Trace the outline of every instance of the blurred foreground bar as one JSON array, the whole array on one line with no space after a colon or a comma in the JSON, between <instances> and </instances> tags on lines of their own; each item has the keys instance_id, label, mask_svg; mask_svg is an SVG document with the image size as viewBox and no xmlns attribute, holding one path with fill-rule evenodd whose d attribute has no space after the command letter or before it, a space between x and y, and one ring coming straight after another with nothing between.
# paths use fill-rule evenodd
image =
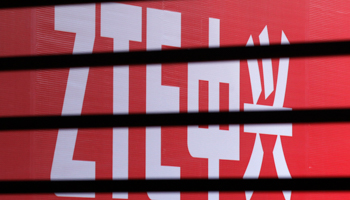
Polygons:
<instances>
[{"instance_id":1,"label":"blurred foreground bar","mask_svg":"<svg viewBox=\"0 0 350 200\"><path fill-rule=\"evenodd\" d=\"M285 45L256 46L252 47L239 46L216 48L200 48L186 49L155 51L137 51L129 52L107 53L84 54L66 55L33 56L19 57L6 57L0 58L0 71L13 70L23 70L44 69L65 68L72 67L126 65L150 64L165 63L198 62L228 60L239 60L265 58L302 57L328 56L345 55L350 54L350 41L341 41L339 42L304 43Z\"/></svg>"},{"instance_id":2,"label":"blurred foreground bar","mask_svg":"<svg viewBox=\"0 0 350 200\"><path fill-rule=\"evenodd\" d=\"M130 127L161 126L177 126L196 125L219 124L250 124L273 123L309 123L332 122L346 122L350 121L350 109L325 109L321 110L303 110L281 111L261 111L239 112L224 112L202 113L187 113L143 114L117 115L94 115L72 116L46 116L24 117L6 117L0 118L0 130L18 130L41 129L75 128Z\"/></svg>"},{"instance_id":3,"label":"blurred foreground bar","mask_svg":"<svg viewBox=\"0 0 350 200\"><path fill-rule=\"evenodd\" d=\"M0 182L0 194L19 193L43 193L66 192L135 192L158 191L172 191L193 192L216 191L243 191L247 190L262 191L279 191L283 190L302 191L343 191L350 190L350 178L297 178L293 179L210 179L195 179L173 180L138 180L118 181L114 180L78 181L4 181Z\"/></svg>"}]
</instances>

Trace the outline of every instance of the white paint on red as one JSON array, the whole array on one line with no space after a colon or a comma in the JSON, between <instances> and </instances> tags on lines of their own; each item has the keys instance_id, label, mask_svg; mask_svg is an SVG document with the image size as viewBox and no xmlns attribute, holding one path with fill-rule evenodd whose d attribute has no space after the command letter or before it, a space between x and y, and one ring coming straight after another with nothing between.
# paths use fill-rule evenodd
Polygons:
<instances>
[{"instance_id":1,"label":"white paint on red","mask_svg":"<svg viewBox=\"0 0 350 200\"><path fill-rule=\"evenodd\" d=\"M73 54L82 53L92 53L95 37L95 4L87 4L85 5L59 6L55 6L55 30L76 33L73 51ZM51 180L58 180L71 179L80 180L84 179L91 180L95 179L95 161L89 161L73 160L73 156L75 147L78 129L60 129L57 138L51 173ZM83 68L73 68L69 70L69 73L62 111L62 115L80 115L82 109L86 87L89 70L89 67ZM56 193L57 196L74 197L84 197L93 198L95 197L95 193Z\"/></svg>"},{"instance_id":2,"label":"white paint on red","mask_svg":"<svg viewBox=\"0 0 350 200\"><path fill-rule=\"evenodd\" d=\"M279 178L291 178L291 176L285 159L281 142L280 136L292 136L292 123L286 124L274 124L244 125L244 131L247 132L256 133L256 137L252 154L245 172L243 178L258 178L260 173L264 153L263 150L259 134L277 135L277 137L273 152L273 156L276 168L277 174ZM255 110L291 110L291 108L285 108L283 107L285 96L287 82L289 63L289 58L281 58L279 64L275 96L273 106L259 105L257 101L260 95L261 89L260 73L257 64L257 60L248 61L248 66L252 88L253 104L244 104L244 111ZM272 64L270 69L271 60L263 59L263 68L264 76L265 94L270 94L270 90L266 93L266 89L269 89L274 84L268 82L273 82L272 70ZM266 25L259 37L261 45L268 45L268 36L267 27ZM289 41L282 30L281 44L289 44ZM286 200L290 200L291 196L291 191L283 191L283 194ZM253 191L246 191L245 194L247 200L251 199ZM251 35L246 45L254 46ZM267 87L266 85L271 85Z\"/></svg>"},{"instance_id":3,"label":"white paint on red","mask_svg":"<svg viewBox=\"0 0 350 200\"><path fill-rule=\"evenodd\" d=\"M159 50L164 45L176 47L181 47L181 13L162 10L157 9L147 8L147 50ZM147 66L146 79L146 113L174 112L179 113L179 87L167 86L162 85L162 68L161 64L152 64ZM163 166L161 156L161 139L162 135L161 131L161 127L146 127L146 179L165 179L169 178L174 179L180 179L180 167L172 166ZM153 200L180 200L180 192L147 192L149 198Z\"/></svg>"},{"instance_id":4,"label":"white paint on red","mask_svg":"<svg viewBox=\"0 0 350 200\"><path fill-rule=\"evenodd\" d=\"M201 80L208 81L208 99L209 112L218 112L220 109L220 83L229 83L229 111L239 111L239 94L240 74L239 61L219 61L217 62L208 62L188 63L188 112L199 112L199 81ZM239 160L239 125L229 125L229 130L220 130L218 125L209 125L209 128L200 128L197 126L188 126L188 148L191 156L199 158L208 158L208 178L215 179L219 179L219 160ZM220 24L220 20L209 18L209 47L219 47ZM209 192L209 200L219 200L219 192Z\"/></svg>"},{"instance_id":5,"label":"white paint on red","mask_svg":"<svg viewBox=\"0 0 350 200\"><path fill-rule=\"evenodd\" d=\"M142 38L142 9L141 7L117 3L101 3L101 36L106 37L113 38L113 52L124 51L129 51L129 41L136 41L141 42ZM113 128L113 169L112 174L114 180L119 179L128 179L129 157L129 135L128 128ZM129 65L125 66L121 66L113 67L113 114L129 114ZM128 193L121 193L115 192L113 194L113 198L117 198L128 199Z\"/></svg>"},{"instance_id":6,"label":"white paint on red","mask_svg":"<svg viewBox=\"0 0 350 200\"><path fill-rule=\"evenodd\" d=\"M213 62L204 62L188 63L188 112L199 112L199 81L208 81L208 112L215 112L220 111L220 83L228 84L229 111L239 111L240 99L240 61L217 61ZM208 159L208 178L217 180L220 176L220 160L240 160L240 150L239 125L229 125L229 130L221 130L219 125L211 125L206 128L200 128L196 126L188 126L187 146L191 157ZM113 38L113 52L129 51L129 41L142 42L142 7L116 3L101 3L101 36ZM80 53L92 53L95 37L95 4L85 4L87 5L55 6L55 30L76 33L73 54ZM51 172L51 180L78 179L86 179L95 180L95 161L73 160L74 151L78 129L59 129ZM278 178L291 178L282 147L280 136L292 136L292 124L267 125L244 125L244 132L256 133L253 151L243 178L258 178L260 173L263 158L264 154L260 138L260 134L278 135L273 152ZM147 50L159 50L164 45L176 47L181 47L181 13L177 12L147 8L146 39ZM179 112L180 96L178 87L162 85L162 64L149 64L146 70L146 113ZM248 60L248 67L252 91L253 104L244 104L244 110L292 110L283 106L288 74L289 58L280 58L275 95L273 106L269 106L257 104L262 91L258 61L254 59ZM180 166L162 166L161 150L162 132L161 127L146 127L146 179L180 179ZM62 115L81 114L89 71L88 67L76 69L70 69L64 101ZM113 179L129 179L129 132L128 128L113 128L113 154L112 173ZM113 114L129 114L129 65L113 67ZM265 99L273 92L274 88L272 64L271 59L262 59L264 83ZM208 44L209 48L220 47L220 19L209 18ZM153 200L180 200L180 192L147 192L149 198ZM96 193L56 193L57 196L94 198ZM266 25L259 36L260 45L269 45L268 29ZM219 192L211 190L208 194L208 200L219 200ZM128 199L128 193L113 193L113 198ZM282 30L281 44L289 44L288 39ZM285 199L289 200L291 196L291 191L283 191ZM251 35L246 46L255 46ZM251 199L253 191L246 191L246 198Z\"/></svg>"},{"instance_id":7,"label":"white paint on red","mask_svg":"<svg viewBox=\"0 0 350 200\"><path fill-rule=\"evenodd\" d=\"M272 67L272 63L271 58L264 58L266 59L262 59L263 72L264 82L265 99L267 99L274 89L273 74ZM269 45L269 41L267 25L265 27L259 36L259 41L261 46L268 45Z\"/></svg>"}]
</instances>

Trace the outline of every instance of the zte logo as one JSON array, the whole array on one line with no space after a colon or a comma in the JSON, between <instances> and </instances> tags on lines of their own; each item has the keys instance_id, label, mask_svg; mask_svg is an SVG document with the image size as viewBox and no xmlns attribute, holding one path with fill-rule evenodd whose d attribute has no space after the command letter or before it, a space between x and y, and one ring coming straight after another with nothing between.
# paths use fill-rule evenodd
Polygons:
<instances>
[{"instance_id":1,"label":"zte logo","mask_svg":"<svg viewBox=\"0 0 350 200\"><path fill-rule=\"evenodd\" d=\"M216 61L212 62L188 63L187 80L188 85L187 106L189 112L207 111L211 112L220 111L240 111L240 61ZM240 132L239 125L210 125L208 126L187 126L187 147L191 157L208 159L208 178L220 178L220 160L240 161ZM129 51L129 41L142 42L142 7L115 3L101 3L101 37L113 38L113 51ZM76 33L73 53L92 53L95 39L96 8L94 4L74 6L55 6L55 30ZM76 180L88 179L92 180L96 179L96 165L94 161L73 160L73 156L77 137L78 129L59 129L51 172L51 180L77 179ZM262 84L257 60L248 60L248 64L253 100L253 104L244 104L244 110L263 110L286 109L283 105L287 81L289 60L283 57L280 61L276 88L273 84L273 79L271 59L264 59L262 63L265 98L269 96L275 88L275 97L273 106L267 106L256 104L262 90ZM181 47L181 13L177 12L147 8L146 18L146 46L147 50L161 49L162 45L177 47ZM263 157L263 152L259 134L266 134L277 135L277 141L273 151L278 177L291 178L283 153L280 136L292 136L292 124L284 125L244 125L244 132L256 133L256 137L253 152L243 178L258 178ZM178 87L162 85L162 64L147 65L146 72L146 113L175 112L180 112L179 104L180 94ZM180 179L181 167L173 166L163 166L161 161L162 147L161 127L146 127L146 156L145 160L146 179L158 179L167 178ZM62 115L81 114L90 67L70 69L67 84L62 111ZM112 173L113 179L128 179L129 170L129 128L113 128L113 134ZM129 66L119 66L113 68L113 114L129 114ZM220 47L220 19L208 18L209 29L208 34L209 47ZM157 192L148 192L149 199L166 200L180 200L180 192L161 193ZM56 193L57 196L95 198L95 193ZM269 45L268 30L266 26L259 36L261 45ZM119 193L113 193L113 199L128 199L128 193ZM219 192L211 191L208 196L208 200L219 200ZM281 44L289 44L286 35L282 32ZM253 191L246 191L246 199L250 199ZM284 191L285 199L290 199L290 192ZM247 45L255 45L250 36Z\"/></svg>"}]
</instances>

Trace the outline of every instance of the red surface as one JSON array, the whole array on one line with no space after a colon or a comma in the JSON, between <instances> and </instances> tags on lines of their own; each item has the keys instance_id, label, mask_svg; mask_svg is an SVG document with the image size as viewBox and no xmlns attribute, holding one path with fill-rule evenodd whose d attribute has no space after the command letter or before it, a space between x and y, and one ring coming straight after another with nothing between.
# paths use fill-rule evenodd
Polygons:
<instances>
[{"instance_id":1,"label":"red surface","mask_svg":"<svg viewBox=\"0 0 350 200\"><path fill-rule=\"evenodd\" d=\"M256 46L261 31L267 25L271 43L280 44L282 29L291 43L310 41L342 40L349 39L350 4L346 1L320 1L312 0L300 2L267 0L261 1L205 0L207 1L161 1L137 3L131 3L142 7L143 29L142 42L130 42L130 50L146 50L146 7L181 12L182 26L181 46L185 48L190 47L208 47L208 17L220 19L221 46L232 45L245 45L251 34ZM293 137L281 137L285 157L292 177L346 176L350 175L350 162L349 158L350 143L350 124L332 124L293 125ZM349 58L345 57L291 59L284 107L295 108L311 108L350 107ZM0 10L0 56L8 56L65 53L72 53L74 41L74 34L54 30L54 7L14 10ZM0 116L37 115L61 115L68 74L68 69L58 70L7 72L0 72ZM58 130L43 130L41 131L28 131L4 132L0 134L0 180L49 180ZM181 178L206 178L208 171L207 159L193 158L187 150L187 127L171 127L162 129L162 165L181 166ZM96 161L96 177L108 179L112 177L112 129L99 129L95 130L79 130L74 159ZM107 66L103 68L90 68L82 114L112 113L112 68ZM240 161L220 160L220 177L243 177L252 151L256 134L244 132L241 125L240 132ZM129 139L129 178L145 178L145 128L131 128ZM129 109L131 113L144 113L146 109L146 66L130 67L130 88ZM180 112L187 112L187 63L173 65L162 69L162 84L180 87ZM260 177L277 177L272 154L276 136L270 135L261 135L264 157ZM241 70L240 94L241 110L244 103L252 103L251 89L247 64L243 59L240 63ZM292 199L346 199L350 197L350 193L345 192L319 193L302 193L292 192ZM96 36L94 52L112 51L112 39L100 37L100 7L97 3L96 22ZM47 195L1 195L0 199L77 199L71 198L57 197L53 194ZM264 199L284 199L282 192L268 193L255 192L251 200ZM198 199L207 200L207 193L186 193L181 196L182 200ZM220 193L220 200L237 199L245 199L244 192L238 193ZM223 83L220 88L222 110L227 109L226 87ZM265 105L272 105L274 92L265 101L264 90L257 103ZM128 195L130 200L148 200L146 193ZM272 60L275 86L277 81L278 59ZM112 194L97 194L95 199L112 199ZM200 85L203 99L207 94L204 83ZM201 109L206 110L208 105L203 102ZM222 124L221 129L228 128ZM262 71L261 61L258 62Z\"/></svg>"}]
</instances>

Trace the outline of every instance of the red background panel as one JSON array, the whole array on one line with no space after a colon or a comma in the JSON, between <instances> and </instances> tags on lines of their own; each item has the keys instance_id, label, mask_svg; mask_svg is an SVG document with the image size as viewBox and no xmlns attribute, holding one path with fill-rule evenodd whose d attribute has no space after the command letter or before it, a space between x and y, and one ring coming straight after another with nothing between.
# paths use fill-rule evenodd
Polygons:
<instances>
[{"instance_id":1,"label":"red background panel","mask_svg":"<svg viewBox=\"0 0 350 200\"><path fill-rule=\"evenodd\" d=\"M350 8L347 1L319 1L313 0L296 2L267 0L261 1L207 0L203 1L170 1L134 2L129 4L142 7L142 42L130 42L130 50L146 50L147 7L177 12L181 12L181 48L208 47L209 18L220 18L220 38L221 46L234 45L245 45L251 35L255 45L259 45L259 35L266 25L271 44L280 44L282 30L291 43L312 41L341 40L349 39L349 30ZM294 124L292 137L281 136L281 140L291 177L347 176L350 174L349 150L349 135L350 125L342 123L332 124ZM290 59L287 86L284 107L296 109L311 108L349 107L349 57L339 57ZM0 56L37 55L45 54L72 53L76 34L54 30L54 7L0 10ZM43 115L61 115L69 69L59 70L40 70L0 73L0 116ZM0 134L0 180L49 180L58 130L41 130L39 131L18 131L4 132ZM206 178L208 174L208 159L192 157L187 149L187 127L169 127L162 129L162 165L181 167L181 178ZM101 179L112 179L112 129L79 130L73 159L80 160L96 161L96 178ZM83 106L82 114L113 113L113 78L111 65L100 68L90 68ZM240 160L220 160L220 178L234 177L242 178L247 167L253 149L256 133L245 133L242 125L240 131ZM145 128L129 128L129 178L145 178ZM146 65L129 67L129 113L146 113ZM179 87L180 95L180 112L187 112L187 63L180 63L162 67L162 85ZM260 177L277 177L272 151L276 140L275 135L260 135L264 154ZM240 60L240 109L243 110L244 103L253 103L247 61ZM93 52L112 51L113 39L100 36L100 28L100 4L96 4L96 35ZM350 196L348 192L312 193L292 192L291 199L344 199ZM53 194L45 195L2 195L0 199L77 199L75 198L57 197ZM282 192L267 193L255 192L251 200L264 199L284 199ZM230 193L220 193L220 200L245 199L244 192ZM264 87L257 104L272 106L274 100L275 91L265 100ZM188 193L180 195L182 199L207 199L207 193ZM274 85L276 87L279 59L272 59ZM134 200L149 199L146 193L129 194L129 199ZM112 199L112 194L97 194L95 199ZM206 88L203 83L200 92L205 100ZM226 100L222 97L222 109L227 109ZM262 72L262 61L258 60L260 72ZM223 92L229 90L222 84ZM201 105L205 111L206 102ZM174 47L162 46L166 49Z\"/></svg>"}]
</instances>

